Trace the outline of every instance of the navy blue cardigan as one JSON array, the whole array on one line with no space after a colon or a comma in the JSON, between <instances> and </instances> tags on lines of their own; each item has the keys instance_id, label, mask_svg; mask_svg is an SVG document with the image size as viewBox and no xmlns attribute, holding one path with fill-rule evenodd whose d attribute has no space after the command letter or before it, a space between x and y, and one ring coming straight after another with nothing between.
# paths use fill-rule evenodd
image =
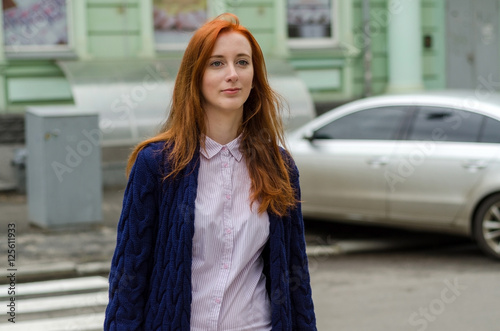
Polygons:
<instances>
[{"instance_id":1,"label":"navy blue cardigan","mask_svg":"<svg viewBox=\"0 0 500 331\"><path fill-rule=\"evenodd\" d=\"M106 311L104 330L175 330L190 331L192 240L194 232L194 212L199 164L199 152L195 155L190 163L175 180L162 180L163 175L169 171L163 150L164 142L149 145L139 153L130 175L123 201L123 207L118 227L117 243L109 276L109 301ZM300 203L283 218L269 212L270 228L270 237L263 252L267 290L271 301L272 330L316 330L307 259L305 248L304 230ZM284 150L282 154L289 164L291 181L298 199L300 197L298 171L291 157Z\"/></svg>"}]
</instances>

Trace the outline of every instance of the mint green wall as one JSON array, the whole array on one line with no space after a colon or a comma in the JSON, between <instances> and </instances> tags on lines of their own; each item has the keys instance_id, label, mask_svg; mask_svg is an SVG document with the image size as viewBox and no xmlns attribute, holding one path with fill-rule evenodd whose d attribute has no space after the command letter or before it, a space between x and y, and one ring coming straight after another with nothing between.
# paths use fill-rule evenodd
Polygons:
<instances>
[{"instance_id":1,"label":"mint green wall","mask_svg":"<svg viewBox=\"0 0 500 331\"><path fill-rule=\"evenodd\" d=\"M432 46L429 50L424 47L423 52L423 74L424 84L426 89L441 89L446 87L446 72L445 55L446 49L445 2L444 0L422 0L422 36L428 35L432 37Z\"/></svg>"},{"instance_id":2,"label":"mint green wall","mask_svg":"<svg viewBox=\"0 0 500 331\"><path fill-rule=\"evenodd\" d=\"M370 0L370 28L369 48L371 46L372 58L371 70L372 74L372 84L371 88L372 94L379 94L384 93L388 79L387 56L387 28L390 17L388 13L386 0ZM353 97L355 98L363 96L364 86L364 77L363 50L366 49L364 38L362 4L362 0L356 0L353 5L354 7L353 13L354 17L352 26L354 38L354 46L360 49L360 56L353 60L354 69L353 90Z\"/></svg>"},{"instance_id":3,"label":"mint green wall","mask_svg":"<svg viewBox=\"0 0 500 331\"><path fill-rule=\"evenodd\" d=\"M152 33L151 3L147 1L133 0L73 0L68 8L70 34L73 38L74 54L70 59L87 61L108 59L145 57L154 55ZM56 59L6 59L0 45L0 113L16 113L23 112L27 106L45 104L64 104L73 103L73 99L70 86L62 72L56 64Z\"/></svg>"},{"instance_id":4,"label":"mint green wall","mask_svg":"<svg viewBox=\"0 0 500 331\"><path fill-rule=\"evenodd\" d=\"M147 28L147 22L143 22L141 12L143 9L139 0L130 0L126 1L112 0L87 0L86 15L87 37L87 50L89 57L94 59L125 58L132 58L139 57L146 52L145 48L151 47L151 44L145 45L142 39L142 30Z\"/></svg>"},{"instance_id":5,"label":"mint green wall","mask_svg":"<svg viewBox=\"0 0 500 331\"><path fill-rule=\"evenodd\" d=\"M243 1L229 2L225 9L229 12L233 13L239 17L241 24L248 28L252 33L265 53L270 53L273 48L275 41L276 22L275 17L277 8L275 2L271 0L263 0L261 1Z\"/></svg>"},{"instance_id":6,"label":"mint green wall","mask_svg":"<svg viewBox=\"0 0 500 331\"><path fill-rule=\"evenodd\" d=\"M290 51L290 60L299 74L308 73L303 78L310 88L315 101L343 101L363 97L365 88L363 55L368 45L371 49L372 56L371 69L371 94L380 94L385 93L388 81L388 68L387 29L390 19L387 0L370 0L370 28L369 45L365 39L363 24L362 0L343 0L338 2L339 35L340 35L339 45L333 49L327 50L312 50ZM441 0L421 0L422 16L422 35L432 35L432 48L423 50L422 58L423 76L424 84L426 89L436 89L445 87L445 1Z\"/></svg>"},{"instance_id":7,"label":"mint green wall","mask_svg":"<svg viewBox=\"0 0 500 331\"><path fill-rule=\"evenodd\" d=\"M50 61L38 61L11 61L0 64L1 90L1 106L0 113L13 113L24 112L26 105L39 104L59 104L72 103L72 96L69 85L61 70Z\"/></svg>"},{"instance_id":8,"label":"mint green wall","mask_svg":"<svg viewBox=\"0 0 500 331\"><path fill-rule=\"evenodd\" d=\"M337 47L318 49L289 49L286 40L286 0L240 0L236 1L208 0L211 16L227 11L237 14L242 23L250 29L258 41L267 57L286 58L309 88L316 102L346 101L363 96L364 84L362 12L362 0L337 0L337 13L339 42ZM180 57L182 52L156 52L154 46L154 36L152 20L152 1L140 0L73 0L71 4L71 32L74 44L73 60L94 61L120 58L127 59L154 57ZM0 113L22 112L26 105L49 103L73 103L69 85L53 59L14 60L5 58L0 41ZM422 12L422 35L432 35L433 47L422 52L424 86L429 89L443 88L445 84L445 0L421 0ZM388 82L387 55L387 0L370 0L372 29L371 33L372 63L372 94L384 93Z\"/></svg>"},{"instance_id":9,"label":"mint green wall","mask_svg":"<svg viewBox=\"0 0 500 331\"><path fill-rule=\"evenodd\" d=\"M344 0L342 1L337 1L336 8L338 14L334 19L338 20L337 29L339 45L331 48L301 49L300 48L290 49L288 55L289 60L308 87L315 102L330 102L333 100L345 100L350 99L353 93L352 88L353 74L356 67L356 62L355 58L359 55L359 51L351 47L353 43L352 24L353 26L353 0Z\"/></svg>"},{"instance_id":10,"label":"mint green wall","mask_svg":"<svg viewBox=\"0 0 500 331\"><path fill-rule=\"evenodd\" d=\"M429 35L432 37L432 46L430 49L424 48L422 56L423 81L426 89L434 89L445 88L445 48L446 44L445 39L445 0L421 0L421 8L422 36ZM372 28L371 35L371 43L373 60L371 68L372 76L372 94L381 94L385 92L388 80L387 51L387 28L390 17L387 8L387 0L370 0L371 23ZM364 84L364 69L362 55L353 60L354 66L353 97L359 97L363 96ZM354 21L352 25L356 47L363 46L362 39L362 0L355 0L354 4Z\"/></svg>"}]
</instances>

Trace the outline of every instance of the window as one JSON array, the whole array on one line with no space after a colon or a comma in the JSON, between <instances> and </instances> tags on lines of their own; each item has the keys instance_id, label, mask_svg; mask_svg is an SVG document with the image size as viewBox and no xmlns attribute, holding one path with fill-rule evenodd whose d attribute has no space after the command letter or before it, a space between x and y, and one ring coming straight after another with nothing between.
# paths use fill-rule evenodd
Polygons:
<instances>
[{"instance_id":1,"label":"window","mask_svg":"<svg viewBox=\"0 0 500 331\"><path fill-rule=\"evenodd\" d=\"M493 119L489 117L484 117L484 125L481 136L480 142L491 143L500 143L500 121Z\"/></svg>"},{"instance_id":2,"label":"window","mask_svg":"<svg viewBox=\"0 0 500 331\"><path fill-rule=\"evenodd\" d=\"M154 31L156 47L159 50L181 50L185 48L193 33L197 29L207 20L207 0L154 0L153 5L153 11Z\"/></svg>"},{"instance_id":3,"label":"window","mask_svg":"<svg viewBox=\"0 0 500 331\"><path fill-rule=\"evenodd\" d=\"M337 31L335 16L337 12L335 0L287 0L287 19L289 46L299 48L332 46L335 44Z\"/></svg>"},{"instance_id":4,"label":"window","mask_svg":"<svg viewBox=\"0 0 500 331\"><path fill-rule=\"evenodd\" d=\"M396 139L404 120L409 112L409 108L401 107L386 107L382 108L376 108L365 110L350 114L335 120L315 132L314 139L329 139L374 140L389 140Z\"/></svg>"},{"instance_id":5,"label":"window","mask_svg":"<svg viewBox=\"0 0 500 331\"><path fill-rule=\"evenodd\" d=\"M433 107L421 107L415 116L413 126L410 130L408 140L434 140L456 142L475 142L479 141L479 136L481 127L482 119L481 115L457 109Z\"/></svg>"},{"instance_id":6,"label":"window","mask_svg":"<svg viewBox=\"0 0 500 331\"><path fill-rule=\"evenodd\" d=\"M51 57L63 54L71 50L71 41L68 20L69 13L71 10L70 1L64 0L3 0L3 25L5 52L8 57Z\"/></svg>"}]
</instances>

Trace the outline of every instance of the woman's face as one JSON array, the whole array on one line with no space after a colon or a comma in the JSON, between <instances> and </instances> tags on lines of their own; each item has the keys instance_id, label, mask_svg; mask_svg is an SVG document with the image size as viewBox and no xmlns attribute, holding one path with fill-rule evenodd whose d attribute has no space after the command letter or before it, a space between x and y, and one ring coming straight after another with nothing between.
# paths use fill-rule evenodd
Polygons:
<instances>
[{"instance_id":1,"label":"woman's face","mask_svg":"<svg viewBox=\"0 0 500 331\"><path fill-rule=\"evenodd\" d=\"M226 32L219 35L215 43L212 54L206 65L202 81L202 85L203 105L205 112L220 112L230 115L241 116L243 109L243 105L249 96L252 86L254 71L252 63L252 51L251 46L246 37L239 33L235 32Z\"/></svg>"}]
</instances>

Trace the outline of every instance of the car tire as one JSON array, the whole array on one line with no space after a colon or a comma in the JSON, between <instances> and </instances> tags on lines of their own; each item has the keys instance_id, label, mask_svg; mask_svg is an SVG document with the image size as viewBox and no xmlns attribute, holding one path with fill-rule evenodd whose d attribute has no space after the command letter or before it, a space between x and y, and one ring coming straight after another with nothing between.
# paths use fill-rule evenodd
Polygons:
<instances>
[{"instance_id":1,"label":"car tire","mask_svg":"<svg viewBox=\"0 0 500 331\"><path fill-rule=\"evenodd\" d=\"M476 242L481 250L488 255L496 259L500 259L500 192L491 196L482 202L476 212L474 219L474 230Z\"/></svg>"}]
</instances>

